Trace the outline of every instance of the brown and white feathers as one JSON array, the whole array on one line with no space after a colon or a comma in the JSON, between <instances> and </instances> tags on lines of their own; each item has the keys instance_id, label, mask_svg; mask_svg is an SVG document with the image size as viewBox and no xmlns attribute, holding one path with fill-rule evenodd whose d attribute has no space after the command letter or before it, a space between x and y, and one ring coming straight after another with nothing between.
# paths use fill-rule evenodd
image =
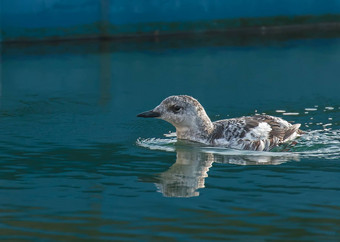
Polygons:
<instances>
[{"instance_id":1,"label":"brown and white feathers","mask_svg":"<svg viewBox=\"0 0 340 242\"><path fill-rule=\"evenodd\" d=\"M268 151L275 147L292 140L299 136L302 132L299 128L301 124L292 124L280 118L267 115L259 115L228 119L212 122L199 102L191 96L182 95L171 96L163 100L160 105L149 111L136 115L139 117L154 117L162 119L170 123L176 127L176 133L178 138L202 143L209 145L226 147L238 149L264 151Z\"/></svg>"}]
</instances>

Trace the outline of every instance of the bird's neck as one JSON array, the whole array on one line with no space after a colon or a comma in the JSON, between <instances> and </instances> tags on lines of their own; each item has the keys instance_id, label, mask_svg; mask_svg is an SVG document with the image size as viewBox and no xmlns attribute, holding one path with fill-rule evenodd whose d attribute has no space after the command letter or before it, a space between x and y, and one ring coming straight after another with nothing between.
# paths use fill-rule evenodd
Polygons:
<instances>
[{"instance_id":1,"label":"bird's neck","mask_svg":"<svg viewBox=\"0 0 340 242\"><path fill-rule=\"evenodd\" d=\"M185 126L177 126L176 129L177 138L200 142L202 142L202 140L207 140L210 135L213 131L214 130L214 126L209 117L205 114L198 117L189 125Z\"/></svg>"}]
</instances>

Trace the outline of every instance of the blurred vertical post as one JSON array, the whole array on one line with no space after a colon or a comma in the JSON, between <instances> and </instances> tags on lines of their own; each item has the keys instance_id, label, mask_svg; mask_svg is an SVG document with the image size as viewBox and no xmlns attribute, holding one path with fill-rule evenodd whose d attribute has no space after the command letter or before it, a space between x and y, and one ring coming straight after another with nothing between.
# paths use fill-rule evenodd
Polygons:
<instances>
[{"instance_id":1,"label":"blurred vertical post","mask_svg":"<svg viewBox=\"0 0 340 242\"><path fill-rule=\"evenodd\" d=\"M2 15L3 17L2 12L2 1L0 1L0 98L2 95Z\"/></svg>"},{"instance_id":2,"label":"blurred vertical post","mask_svg":"<svg viewBox=\"0 0 340 242\"><path fill-rule=\"evenodd\" d=\"M108 27L109 29L109 16L110 8L109 10L110 4L110 0L100 0L100 21L99 25L100 31L100 38L103 39L108 38L109 34Z\"/></svg>"},{"instance_id":3,"label":"blurred vertical post","mask_svg":"<svg viewBox=\"0 0 340 242\"><path fill-rule=\"evenodd\" d=\"M101 105L105 105L111 98L111 74L112 76L111 69L111 63L110 44L108 40L109 34L108 36L109 18L109 10L110 0L100 0L100 28L100 43L99 41L100 54L100 101L99 101Z\"/></svg>"},{"instance_id":4,"label":"blurred vertical post","mask_svg":"<svg viewBox=\"0 0 340 242\"><path fill-rule=\"evenodd\" d=\"M3 17L2 11L3 7L2 9L2 1L0 1L0 47L1 49L2 35L2 15ZM1 51L0 53L1 55Z\"/></svg>"}]
</instances>

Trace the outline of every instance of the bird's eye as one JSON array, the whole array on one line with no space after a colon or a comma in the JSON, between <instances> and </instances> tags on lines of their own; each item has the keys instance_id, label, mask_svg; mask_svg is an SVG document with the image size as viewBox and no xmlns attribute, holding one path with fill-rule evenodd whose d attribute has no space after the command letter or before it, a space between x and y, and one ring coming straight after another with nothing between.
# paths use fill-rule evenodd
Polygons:
<instances>
[{"instance_id":1,"label":"bird's eye","mask_svg":"<svg viewBox=\"0 0 340 242\"><path fill-rule=\"evenodd\" d=\"M171 111L178 112L180 111L182 107L177 105L174 105L174 107L173 105L171 109L173 110Z\"/></svg>"}]
</instances>

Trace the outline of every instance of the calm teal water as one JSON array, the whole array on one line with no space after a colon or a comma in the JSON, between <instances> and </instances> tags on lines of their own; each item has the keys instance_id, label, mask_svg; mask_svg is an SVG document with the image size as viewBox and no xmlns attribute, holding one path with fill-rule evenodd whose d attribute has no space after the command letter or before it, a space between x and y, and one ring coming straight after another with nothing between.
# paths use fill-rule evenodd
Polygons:
<instances>
[{"instance_id":1,"label":"calm teal water","mask_svg":"<svg viewBox=\"0 0 340 242\"><path fill-rule=\"evenodd\" d=\"M215 37L161 40L138 42L72 42L56 44L3 45L1 67L0 129L0 238L14 240L136 240L142 241L166 239L195 241L219 239L242 240L274 240L281 239L308 240L340 240L340 38L328 38L221 38ZM206 109L212 120L262 113L278 116L302 124L302 129L308 132L290 152L249 152L208 147L182 142L163 135L175 129L161 120L137 119L136 114L154 107L164 98L174 94L187 94L196 97Z\"/></svg>"}]
</instances>

